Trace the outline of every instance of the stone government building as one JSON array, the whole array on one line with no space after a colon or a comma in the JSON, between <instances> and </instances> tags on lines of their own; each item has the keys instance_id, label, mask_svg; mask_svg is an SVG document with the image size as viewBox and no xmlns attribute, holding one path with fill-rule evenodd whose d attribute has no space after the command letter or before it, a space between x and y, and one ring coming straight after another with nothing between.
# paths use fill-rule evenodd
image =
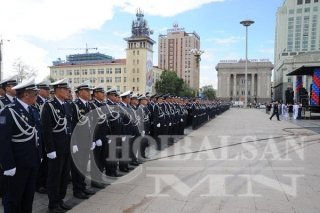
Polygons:
<instances>
[{"instance_id":1,"label":"stone government building","mask_svg":"<svg viewBox=\"0 0 320 213\"><path fill-rule=\"evenodd\" d=\"M222 60L217 64L216 69L218 73L218 90L217 97L224 100L239 101L244 101L245 97L245 60ZM247 88L248 93L247 95L248 99L248 103L263 103L267 103L271 101L271 94L272 88L271 81L271 77L274 66L269 60L265 59L259 60L248 60L247 77L248 81Z\"/></svg>"}]
</instances>

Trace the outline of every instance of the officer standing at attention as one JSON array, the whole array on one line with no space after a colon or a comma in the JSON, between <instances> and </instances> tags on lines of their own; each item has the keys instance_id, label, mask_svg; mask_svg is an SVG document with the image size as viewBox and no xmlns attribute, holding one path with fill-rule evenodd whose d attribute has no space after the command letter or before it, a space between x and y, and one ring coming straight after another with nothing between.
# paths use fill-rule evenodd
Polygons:
<instances>
[{"instance_id":1,"label":"officer standing at attention","mask_svg":"<svg viewBox=\"0 0 320 213\"><path fill-rule=\"evenodd\" d=\"M38 112L35 107L31 106L36 102L38 91L33 78L26 81L11 88L16 90L17 98L14 103L4 108L0 115L0 162L4 170L4 191L3 200L4 212L18 212L31 213L35 190L38 170L42 158L41 149L41 138L38 134L40 131L40 117Z\"/></svg>"},{"instance_id":2,"label":"officer standing at attention","mask_svg":"<svg viewBox=\"0 0 320 213\"><path fill-rule=\"evenodd\" d=\"M47 172L48 174L47 164L48 162L46 156L42 161L39 169L37 183L36 187L36 191L41 194L46 194L47 192L46 188L47 182ZM39 90L39 94L37 98L37 100L35 106L38 110L38 111L41 115L42 108L44 104L49 98L50 94L50 90L49 86L47 82L43 81L44 82L41 82L36 85ZM45 153L45 146L42 146L42 153Z\"/></svg>"},{"instance_id":3,"label":"officer standing at attention","mask_svg":"<svg viewBox=\"0 0 320 213\"><path fill-rule=\"evenodd\" d=\"M12 103L13 103L14 99L16 93L14 89L11 88L16 85L17 85L16 76L13 76L13 77L6 79L1 82L0 81L1 88L3 92L1 96L0 97L0 111L6 106ZM3 177L3 171L0 162L0 197L2 197L3 191L2 187L3 187L2 179Z\"/></svg>"},{"instance_id":4,"label":"officer standing at attention","mask_svg":"<svg viewBox=\"0 0 320 213\"><path fill-rule=\"evenodd\" d=\"M72 131L71 121L72 117L72 113L70 105L65 103L69 96L69 92L68 79L59 80L50 84L54 89L54 94L53 98L45 103L42 111L41 118L44 136L44 141L46 148L48 160L47 192L49 199L49 203L48 207L51 212L60 213L71 209L71 206L65 204L63 200L65 197L69 180L70 168L70 143Z\"/></svg>"},{"instance_id":5,"label":"officer standing at attention","mask_svg":"<svg viewBox=\"0 0 320 213\"><path fill-rule=\"evenodd\" d=\"M96 145L93 141L91 129L90 125L90 118L88 114L91 110L89 104L91 97L90 91L91 91L90 85L90 81L86 81L81 84L76 88L77 90L78 98L71 104L72 108L72 125L73 129L72 142L72 154L77 156L72 160L71 169L72 180L73 188L73 194L75 198L82 199L88 199L90 194L91 195L95 194L95 192L91 190L86 188L85 177L83 173L87 171L87 167L89 160L90 149L94 150Z\"/></svg>"},{"instance_id":6,"label":"officer standing at attention","mask_svg":"<svg viewBox=\"0 0 320 213\"><path fill-rule=\"evenodd\" d=\"M91 171L94 171L91 173L92 177L91 186L97 188L105 188L102 178L102 174L105 167L105 162L107 157L108 149L108 143L109 141L108 136L111 135L111 129L108 121L108 117L107 113L109 113L105 101L105 93L103 85L99 85L93 89L93 93L92 100L89 104L92 111L93 117L93 126L91 127L94 131L93 139L97 145L93 151L94 155L94 159L95 160L91 159ZM95 171L95 167L98 171Z\"/></svg>"}]
</instances>

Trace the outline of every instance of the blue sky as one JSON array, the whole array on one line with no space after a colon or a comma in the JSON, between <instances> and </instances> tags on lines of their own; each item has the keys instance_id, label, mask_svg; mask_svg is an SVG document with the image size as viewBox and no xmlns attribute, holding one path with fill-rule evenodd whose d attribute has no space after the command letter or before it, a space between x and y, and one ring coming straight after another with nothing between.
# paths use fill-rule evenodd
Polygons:
<instances>
[{"instance_id":1,"label":"blue sky","mask_svg":"<svg viewBox=\"0 0 320 213\"><path fill-rule=\"evenodd\" d=\"M269 59L273 62L275 19L277 8L282 5L283 0L192 0L185 1L173 0L154 1L138 0L107 1L103 0L82 1L70 0L66 1L58 0L54 5L51 0L27 0L25 4L18 0L13 0L8 3L8 9L18 7L42 12L38 14L31 11L29 14L17 11L16 17L9 13L0 13L0 35L12 41L4 43L4 75L9 76L12 72L12 62L19 57L27 64L38 69L38 81L49 74L48 66L58 57L64 59L67 54L82 52L81 50L60 50L64 48L84 48L86 43L91 47L98 47L98 51L118 58L125 58L126 42L122 39L130 35L131 23L135 16L135 11L139 6L143 10L150 27L155 32L151 37L157 42L159 33L165 34L168 28L172 27L173 23L177 23L188 32L196 31L201 37L201 48L204 52L201 63L200 80L201 86L210 84L217 88L217 73L214 68L220 59L239 59L245 57L245 28L239 22L244 19L253 19L256 23L249 27L249 59ZM157 45L155 44L154 64L157 65Z\"/></svg>"}]
</instances>

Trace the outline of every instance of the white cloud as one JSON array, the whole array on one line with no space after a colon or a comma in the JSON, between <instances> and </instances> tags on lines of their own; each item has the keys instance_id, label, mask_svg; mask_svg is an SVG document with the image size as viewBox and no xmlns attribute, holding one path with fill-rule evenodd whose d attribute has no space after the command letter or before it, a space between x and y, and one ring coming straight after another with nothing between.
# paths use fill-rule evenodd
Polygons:
<instances>
[{"instance_id":1,"label":"white cloud","mask_svg":"<svg viewBox=\"0 0 320 213\"><path fill-rule=\"evenodd\" d=\"M17 58L21 58L26 64L36 68L39 72L38 79L41 79L49 74L48 63L53 60L52 56L40 45L46 42L54 42L66 40L76 34L86 31L100 29L105 22L113 18L115 9L119 8L124 11L135 14L137 8L141 8L146 14L165 17L172 16L197 8L209 3L216 2L220 2L225 0L185 0L182 4L180 0L162 0L164 1L152 0L148 1L144 0L93 0L89 1L85 0L20 0L12 0L8 1L3 1L1 5L0 22L0 36L12 40L4 44L3 49L4 76L11 75L13 61ZM123 48L118 45L110 44L108 47L115 57L124 56ZM113 32L119 36L123 37L123 33ZM166 30L163 28L158 31ZM129 34L125 31L125 35Z\"/></svg>"},{"instance_id":2,"label":"white cloud","mask_svg":"<svg viewBox=\"0 0 320 213\"><path fill-rule=\"evenodd\" d=\"M230 37L220 38L210 38L206 39L206 41L211 42L213 42L218 45L227 46L231 46L233 44L237 43L244 38L241 37L229 36Z\"/></svg>"},{"instance_id":3,"label":"white cloud","mask_svg":"<svg viewBox=\"0 0 320 213\"><path fill-rule=\"evenodd\" d=\"M120 6L123 10L131 13L135 13L137 8L141 8L146 14L158 16L167 17L173 16L190 10L201 7L202 5L214 2L221 2L225 0L184 0L183 2L179 0L164 0L160 1L156 0L124 0L120 2Z\"/></svg>"}]
</instances>

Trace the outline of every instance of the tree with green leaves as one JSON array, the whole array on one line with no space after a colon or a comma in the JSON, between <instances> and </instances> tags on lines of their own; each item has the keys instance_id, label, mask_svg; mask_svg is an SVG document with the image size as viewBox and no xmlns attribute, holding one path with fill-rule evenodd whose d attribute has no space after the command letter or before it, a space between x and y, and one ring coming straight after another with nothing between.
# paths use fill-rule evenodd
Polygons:
<instances>
[{"instance_id":1,"label":"tree with green leaves","mask_svg":"<svg viewBox=\"0 0 320 213\"><path fill-rule=\"evenodd\" d=\"M214 100L216 97L216 92L213 88L212 86L208 85L207 86L203 86L201 89L202 96L207 99L210 100Z\"/></svg>"},{"instance_id":2,"label":"tree with green leaves","mask_svg":"<svg viewBox=\"0 0 320 213\"><path fill-rule=\"evenodd\" d=\"M182 97L182 96L193 97L195 96L196 92L186 84L185 83L182 79L177 76L176 72L170 71L163 71L160 77L160 80L157 81L155 87L157 93L161 93L164 94L168 93Z\"/></svg>"}]
</instances>

